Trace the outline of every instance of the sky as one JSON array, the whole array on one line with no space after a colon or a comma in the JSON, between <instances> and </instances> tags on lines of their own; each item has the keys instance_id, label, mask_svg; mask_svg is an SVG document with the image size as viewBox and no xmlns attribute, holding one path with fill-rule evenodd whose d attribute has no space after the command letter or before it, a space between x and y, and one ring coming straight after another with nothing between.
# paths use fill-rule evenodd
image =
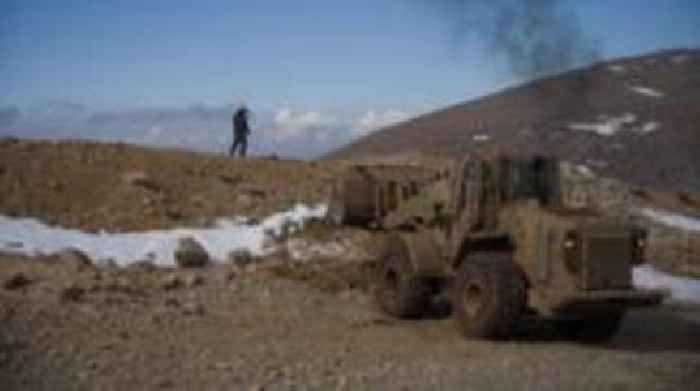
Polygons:
<instances>
[{"instance_id":1,"label":"sky","mask_svg":"<svg viewBox=\"0 0 700 391\"><path fill-rule=\"evenodd\" d=\"M592 61L645 53L665 48L700 47L700 2L693 0L592 0L588 1L560 0L373 0L337 1L321 0L271 1L204 0L184 1L0 0L0 133L21 137L114 139L147 144L171 145L220 153L226 150L231 136L229 113L243 101L255 112L250 150L256 154L277 154L306 158L315 156L383 126L521 82L535 75L519 72L502 50L494 50L493 35L507 30L490 18L494 9L536 9L537 5L555 8L562 25L577 25L576 34L595 54L566 65L579 66ZM481 22L488 28L470 29Z\"/></svg>"}]
</instances>

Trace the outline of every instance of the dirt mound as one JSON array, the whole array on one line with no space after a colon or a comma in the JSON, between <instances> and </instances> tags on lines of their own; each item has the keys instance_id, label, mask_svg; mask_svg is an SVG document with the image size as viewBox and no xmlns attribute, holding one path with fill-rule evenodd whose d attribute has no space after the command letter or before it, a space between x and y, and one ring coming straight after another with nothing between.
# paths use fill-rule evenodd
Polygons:
<instances>
[{"instance_id":1,"label":"dirt mound","mask_svg":"<svg viewBox=\"0 0 700 391\"><path fill-rule=\"evenodd\" d=\"M553 154L571 162L589 165L594 171L619 178L636 185L689 192L700 192L700 139L697 135L697 125L700 121L700 50L671 50L644 56L597 64L590 67L535 81L475 100L455 105L373 133L331 153L326 157L336 159L362 159L370 156L405 155L424 153L439 155L459 155L467 151L495 145L506 151Z\"/></svg>"},{"instance_id":2,"label":"dirt mound","mask_svg":"<svg viewBox=\"0 0 700 391\"><path fill-rule=\"evenodd\" d=\"M206 225L212 218L237 215L260 217L291 206L298 202L312 203L324 201L328 184L340 169L341 164L275 160L235 160L222 157L175 150L157 150L123 144L112 144L77 141L64 141L58 142L5 139L0 141L0 214L15 216L33 216L61 226L94 230L137 230L163 228L186 225Z\"/></svg>"}]
</instances>

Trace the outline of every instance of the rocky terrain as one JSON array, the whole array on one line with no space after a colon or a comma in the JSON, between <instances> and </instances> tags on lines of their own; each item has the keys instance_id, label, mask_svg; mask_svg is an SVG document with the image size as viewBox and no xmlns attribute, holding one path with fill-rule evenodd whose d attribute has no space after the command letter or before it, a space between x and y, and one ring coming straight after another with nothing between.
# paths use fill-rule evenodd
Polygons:
<instances>
[{"instance_id":1,"label":"rocky terrain","mask_svg":"<svg viewBox=\"0 0 700 391\"><path fill-rule=\"evenodd\" d=\"M0 140L0 214L11 216L31 216L65 227L93 230L139 230L191 225L206 225L212 218L243 215L251 217L266 216L273 212L286 209L300 201L314 203L324 199L328 184L341 165L294 161L258 160L233 160L220 156L174 150L159 150L122 144L112 144L81 141L42 142L8 138Z\"/></svg>"},{"instance_id":2,"label":"rocky terrain","mask_svg":"<svg viewBox=\"0 0 700 391\"><path fill-rule=\"evenodd\" d=\"M375 266L375 237L366 231L333 227L312 220L302 230L274 236L274 251L255 257L245 252L235 252L213 264L197 243L182 238L172 267L156 267L146 260L121 266L70 250L30 257L0 252L0 390L110 390L135 389L316 390L340 389L355 390L529 389L614 390L624 389L693 390L700 387L700 309L696 304L672 302L659 308L631 311L617 337L603 346L587 346L561 337L543 319L523 319L513 340L499 342L469 341L460 337L451 319L444 316L417 321L398 321L385 316L374 306L372 272ZM258 219L296 203L324 201L331 181L344 169L344 162L309 162L229 159L180 151L154 150L119 144L103 144L78 141L46 142L8 139L0 142L0 216L35 217L59 227L116 232L189 226L207 227L215 217L245 215ZM694 210L694 198L681 199L675 194L639 190L618 181L582 175L573 179L602 210L620 211L619 205L654 205L679 213ZM406 162L405 157L420 165L420 156L408 155L384 163ZM439 158L426 165L439 167Z\"/></svg>"},{"instance_id":3,"label":"rocky terrain","mask_svg":"<svg viewBox=\"0 0 700 391\"><path fill-rule=\"evenodd\" d=\"M700 193L700 140L698 129L700 118L700 50L669 50L643 56L614 60L534 81L474 100L462 103L380 130L328 154L328 158L338 159L371 157L376 158L398 154L459 155L465 151L495 146L507 151L553 154L578 164L585 164L595 172L639 186L690 193Z\"/></svg>"},{"instance_id":4,"label":"rocky terrain","mask_svg":"<svg viewBox=\"0 0 700 391\"><path fill-rule=\"evenodd\" d=\"M198 269L154 269L143 266L98 269L81 263L58 262L50 257L31 260L5 256L0 261L0 384L3 390L115 390L126 389L355 390L530 389L553 390L616 390L625 389L694 390L700 386L700 310L692 307L671 307L631 312L619 335L606 346L587 346L556 338L545 327L525 326L519 338L506 342L466 341L458 335L451 320L398 321L384 317L373 305L369 286L347 284L353 278L333 279L332 274L313 272L313 285L298 277L317 269L311 264L299 264L294 274L277 259L270 259L253 267L239 268L229 265Z\"/></svg>"}]
</instances>

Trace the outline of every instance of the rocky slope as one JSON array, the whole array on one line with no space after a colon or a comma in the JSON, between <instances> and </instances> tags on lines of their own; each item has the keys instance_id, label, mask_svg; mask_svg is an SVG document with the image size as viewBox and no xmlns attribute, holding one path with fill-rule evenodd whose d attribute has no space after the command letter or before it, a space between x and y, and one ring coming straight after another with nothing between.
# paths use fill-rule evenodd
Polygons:
<instances>
[{"instance_id":1,"label":"rocky slope","mask_svg":"<svg viewBox=\"0 0 700 391\"><path fill-rule=\"evenodd\" d=\"M337 164L318 164L313 162L258 160L236 160L223 157L176 150L158 150L122 144L112 144L81 141L37 141L5 139L0 141L0 214L12 216L37 217L60 226L93 230L138 230L190 225L206 225L212 218L239 215L261 217L301 202L311 203L323 200L329 183L340 168Z\"/></svg>"},{"instance_id":2,"label":"rocky slope","mask_svg":"<svg viewBox=\"0 0 700 391\"><path fill-rule=\"evenodd\" d=\"M401 154L422 153L437 155L457 155L476 148L496 146L507 151L554 154L572 162L583 164L606 176L614 176L636 185L685 192L700 192L700 50L669 50L638 57L615 60L535 81L478 99L458 104L375 132L327 155L331 159L353 159Z\"/></svg>"}]
</instances>

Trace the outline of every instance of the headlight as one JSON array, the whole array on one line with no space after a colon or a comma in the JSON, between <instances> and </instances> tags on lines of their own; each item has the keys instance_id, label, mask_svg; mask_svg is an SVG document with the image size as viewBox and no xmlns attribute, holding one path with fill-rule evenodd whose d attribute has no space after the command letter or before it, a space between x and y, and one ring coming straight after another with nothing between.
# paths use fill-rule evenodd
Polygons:
<instances>
[{"instance_id":1,"label":"headlight","mask_svg":"<svg viewBox=\"0 0 700 391\"><path fill-rule=\"evenodd\" d=\"M577 248L578 247L579 239L578 235L576 231L568 231L565 235L563 244L565 249L568 250L572 250Z\"/></svg>"},{"instance_id":2,"label":"headlight","mask_svg":"<svg viewBox=\"0 0 700 391\"><path fill-rule=\"evenodd\" d=\"M574 230L572 230L565 233L563 244L564 250L564 260L567 270L571 273L578 273L581 269L581 246L580 244L581 238L578 232Z\"/></svg>"},{"instance_id":3,"label":"headlight","mask_svg":"<svg viewBox=\"0 0 700 391\"><path fill-rule=\"evenodd\" d=\"M635 245L636 243L636 247L641 249L645 248L647 244L646 242L646 238L642 237L638 237L636 240Z\"/></svg>"},{"instance_id":4,"label":"headlight","mask_svg":"<svg viewBox=\"0 0 700 391\"><path fill-rule=\"evenodd\" d=\"M572 249L576 248L576 241L573 239L566 239L564 243L564 248L567 249Z\"/></svg>"}]
</instances>

